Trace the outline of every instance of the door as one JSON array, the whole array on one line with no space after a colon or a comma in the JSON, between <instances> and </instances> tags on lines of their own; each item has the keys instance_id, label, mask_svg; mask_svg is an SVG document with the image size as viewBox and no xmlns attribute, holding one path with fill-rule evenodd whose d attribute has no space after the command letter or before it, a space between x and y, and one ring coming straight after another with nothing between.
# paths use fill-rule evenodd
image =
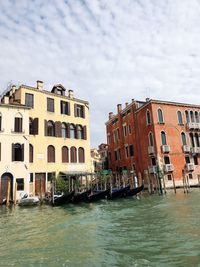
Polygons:
<instances>
[{"instance_id":1,"label":"door","mask_svg":"<svg viewBox=\"0 0 200 267\"><path fill-rule=\"evenodd\" d=\"M6 199L7 195L8 185L8 181L10 181L10 200L13 200L13 175L10 173L5 173L1 176L0 193L0 202L1 204L3 200Z\"/></svg>"},{"instance_id":2,"label":"door","mask_svg":"<svg viewBox=\"0 0 200 267\"><path fill-rule=\"evenodd\" d=\"M36 195L40 196L41 194L44 195L46 190L45 191L46 187L46 174L44 173L36 173L35 176L35 195Z\"/></svg>"}]
</instances>

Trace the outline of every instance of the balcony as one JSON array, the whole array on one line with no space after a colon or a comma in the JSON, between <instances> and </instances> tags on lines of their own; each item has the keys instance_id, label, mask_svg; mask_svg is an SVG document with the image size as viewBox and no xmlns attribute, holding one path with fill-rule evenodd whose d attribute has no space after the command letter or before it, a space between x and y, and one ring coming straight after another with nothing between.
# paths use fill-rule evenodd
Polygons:
<instances>
[{"instance_id":1,"label":"balcony","mask_svg":"<svg viewBox=\"0 0 200 267\"><path fill-rule=\"evenodd\" d=\"M200 154L200 147L192 147L191 150L192 153L195 154Z\"/></svg>"},{"instance_id":2,"label":"balcony","mask_svg":"<svg viewBox=\"0 0 200 267\"><path fill-rule=\"evenodd\" d=\"M162 152L165 153L169 153L170 151L170 146L168 145L162 145Z\"/></svg>"},{"instance_id":3,"label":"balcony","mask_svg":"<svg viewBox=\"0 0 200 267\"><path fill-rule=\"evenodd\" d=\"M157 166L149 166L148 169L149 173L152 174L156 174L157 172Z\"/></svg>"},{"instance_id":4,"label":"balcony","mask_svg":"<svg viewBox=\"0 0 200 267\"><path fill-rule=\"evenodd\" d=\"M200 128L200 123L190 122L188 123L187 124L187 128L190 130L194 129L199 130Z\"/></svg>"},{"instance_id":5,"label":"balcony","mask_svg":"<svg viewBox=\"0 0 200 267\"><path fill-rule=\"evenodd\" d=\"M182 148L184 153L190 153L190 151L191 149L189 145L183 145Z\"/></svg>"},{"instance_id":6,"label":"balcony","mask_svg":"<svg viewBox=\"0 0 200 267\"><path fill-rule=\"evenodd\" d=\"M187 171L189 172L190 171L194 171L194 163L187 163L185 166Z\"/></svg>"},{"instance_id":7,"label":"balcony","mask_svg":"<svg viewBox=\"0 0 200 267\"><path fill-rule=\"evenodd\" d=\"M154 146L148 146L148 154L151 155L155 153L155 149Z\"/></svg>"},{"instance_id":8,"label":"balcony","mask_svg":"<svg viewBox=\"0 0 200 267\"><path fill-rule=\"evenodd\" d=\"M173 172L174 168L173 164L166 164L162 167L164 167L164 172L168 173L169 172Z\"/></svg>"}]
</instances>

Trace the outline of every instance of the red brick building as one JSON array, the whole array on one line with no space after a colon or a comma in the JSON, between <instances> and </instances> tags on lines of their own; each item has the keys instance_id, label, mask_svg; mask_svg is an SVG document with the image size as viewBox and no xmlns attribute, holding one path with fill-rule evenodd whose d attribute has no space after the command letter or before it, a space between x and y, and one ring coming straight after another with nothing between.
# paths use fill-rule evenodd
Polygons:
<instances>
[{"instance_id":1,"label":"red brick building","mask_svg":"<svg viewBox=\"0 0 200 267\"><path fill-rule=\"evenodd\" d=\"M166 187L183 186L183 177L191 185L197 185L200 180L200 124L200 106L180 103L146 99L146 102L136 101L133 99L131 103L126 105L123 109L121 104L117 104L117 114L109 113L109 119L106 123L108 150L109 167L115 173L120 173L124 170L139 172L141 173L146 185L156 182L158 175L158 168L162 173Z\"/></svg>"}]
</instances>

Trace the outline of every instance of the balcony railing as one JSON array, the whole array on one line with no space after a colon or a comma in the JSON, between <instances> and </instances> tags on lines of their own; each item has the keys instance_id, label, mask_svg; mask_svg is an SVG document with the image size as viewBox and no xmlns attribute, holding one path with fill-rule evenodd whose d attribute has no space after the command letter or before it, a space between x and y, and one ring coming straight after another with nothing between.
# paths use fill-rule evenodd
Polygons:
<instances>
[{"instance_id":1,"label":"balcony railing","mask_svg":"<svg viewBox=\"0 0 200 267\"><path fill-rule=\"evenodd\" d=\"M156 174L157 172L157 166L149 166L148 169L149 173L152 174Z\"/></svg>"},{"instance_id":2,"label":"balcony railing","mask_svg":"<svg viewBox=\"0 0 200 267\"><path fill-rule=\"evenodd\" d=\"M150 155L155 153L155 150L154 146L149 146L148 149L148 154Z\"/></svg>"},{"instance_id":3,"label":"balcony railing","mask_svg":"<svg viewBox=\"0 0 200 267\"><path fill-rule=\"evenodd\" d=\"M192 147L191 150L192 153L195 154L200 154L200 147Z\"/></svg>"},{"instance_id":4,"label":"balcony railing","mask_svg":"<svg viewBox=\"0 0 200 267\"><path fill-rule=\"evenodd\" d=\"M200 123L190 122L187 123L187 128L192 130L193 129L199 130L200 128Z\"/></svg>"},{"instance_id":5,"label":"balcony railing","mask_svg":"<svg viewBox=\"0 0 200 267\"><path fill-rule=\"evenodd\" d=\"M173 172L174 168L173 164L166 164L162 167L164 168L164 172Z\"/></svg>"},{"instance_id":6,"label":"balcony railing","mask_svg":"<svg viewBox=\"0 0 200 267\"><path fill-rule=\"evenodd\" d=\"M165 153L169 153L170 151L170 146L168 145L162 145L162 152Z\"/></svg>"},{"instance_id":7,"label":"balcony railing","mask_svg":"<svg viewBox=\"0 0 200 267\"><path fill-rule=\"evenodd\" d=\"M183 145L182 148L184 153L189 153L191 149L192 148L188 145Z\"/></svg>"},{"instance_id":8,"label":"balcony railing","mask_svg":"<svg viewBox=\"0 0 200 267\"><path fill-rule=\"evenodd\" d=\"M189 171L194 171L194 163L187 163L186 166L186 170Z\"/></svg>"}]
</instances>

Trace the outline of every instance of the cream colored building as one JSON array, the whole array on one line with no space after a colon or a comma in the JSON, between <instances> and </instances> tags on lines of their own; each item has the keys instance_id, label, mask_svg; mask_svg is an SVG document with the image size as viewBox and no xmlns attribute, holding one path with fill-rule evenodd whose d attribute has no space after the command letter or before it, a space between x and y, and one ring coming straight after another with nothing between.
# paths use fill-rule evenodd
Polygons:
<instances>
[{"instance_id":1,"label":"cream colored building","mask_svg":"<svg viewBox=\"0 0 200 267\"><path fill-rule=\"evenodd\" d=\"M9 95L6 95L2 100L0 106L0 203L6 198L8 186L8 180L10 180L10 197L11 201L14 198L15 184L17 181L16 196L19 200L21 192L25 192L29 193L29 160L28 156L29 146L29 108L18 104L9 104Z\"/></svg>"},{"instance_id":2,"label":"cream colored building","mask_svg":"<svg viewBox=\"0 0 200 267\"><path fill-rule=\"evenodd\" d=\"M60 174L67 177L72 176L87 176L90 172L90 144L89 121L89 102L75 98L72 90L65 91L67 90L60 84L56 85L52 88L51 92L46 90L42 81L37 81L37 87L22 85L16 90L12 91L14 100L23 105L30 107L29 114L29 135L28 140L30 149L29 154L30 161L29 165L30 181L30 193L35 194L43 193L50 190L50 184L52 176L56 176Z\"/></svg>"},{"instance_id":3,"label":"cream colored building","mask_svg":"<svg viewBox=\"0 0 200 267\"><path fill-rule=\"evenodd\" d=\"M95 148L94 148L90 150L91 156L91 172L94 173L98 172L102 170L102 162L101 157L97 149Z\"/></svg>"}]
</instances>

